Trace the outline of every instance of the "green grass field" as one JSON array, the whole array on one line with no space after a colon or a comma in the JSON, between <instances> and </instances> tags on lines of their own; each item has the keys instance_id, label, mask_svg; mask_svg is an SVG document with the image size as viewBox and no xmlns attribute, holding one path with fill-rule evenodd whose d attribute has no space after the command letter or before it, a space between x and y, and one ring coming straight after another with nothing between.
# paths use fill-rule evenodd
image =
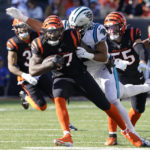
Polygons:
<instances>
[{"instance_id":1,"label":"green grass field","mask_svg":"<svg viewBox=\"0 0 150 150\"><path fill-rule=\"evenodd\" d=\"M62 132L55 113L55 107L53 103L48 102L48 107L46 111L42 112L35 110L30 107L28 110L24 110L21 105L19 99L16 101L0 100L0 150L11 149L26 150L33 149L37 149L41 150L48 149L62 149L53 145L53 139L62 137ZM102 149L109 149L116 150L126 148L130 148L134 149L134 147L120 134L120 130L118 128L118 146L106 147L103 144L108 135L107 121L107 117L105 113L94 106L95 105L88 101L71 101L68 107L70 118L70 122L75 125L78 129L78 131L71 131L74 143L74 148L62 148L65 149L78 149L82 150L87 149L95 150ZM147 101L146 110L136 126L136 130L140 135L150 141L150 101ZM131 106L129 101L122 101L123 105L129 110L130 106ZM145 148L148 150L149 148Z\"/></svg>"}]
</instances>

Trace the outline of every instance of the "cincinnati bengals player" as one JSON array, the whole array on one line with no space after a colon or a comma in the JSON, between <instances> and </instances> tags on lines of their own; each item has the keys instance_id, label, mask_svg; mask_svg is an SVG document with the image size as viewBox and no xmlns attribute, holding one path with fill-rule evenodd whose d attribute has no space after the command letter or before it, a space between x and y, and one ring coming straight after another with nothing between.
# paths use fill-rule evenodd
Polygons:
<instances>
[{"instance_id":1,"label":"cincinnati bengals player","mask_svg":"<svg viewBox=\"0 0 150 150\"><path fill-rule=\"evenodd\" d=\"M27 94L21 93L22 102L23 108L27 109L30 103L33 108L34 108L41 111L45 110L47 106L46 101L42 92L44 92L47 96L52 97L51 86L51 79L46 74L35 78L30 75L28 70L29 64L29 60L31 57L31 48L30 46L33 39L39 36L39 34L30 30L27 24L26 24L20 20L16 19L14 19L12 25L16 35L8 40L7 42L8 56L8 67L11 73L17 75L18 84L21 84L23 89Z\"/></svg>"},{"instance_id":2,"label":"cincinnati bengals player","mask_svg":"<svg viewBox=\"0 0 150 150\"><path fill-rule=\"evenodd\" d=\"M75 29L71 29L64 31L63 25L61 20L56 16L52 15L45 20L43 24L43 35L33 40L32 45L32 50L33 54L30 60L30 64L29 69L30 74L34 76L39 75L46 72L46 71L51 70L53 74L53 94L55 102L57 116L62 128L64 135L62 138L54 140L55 145L68 146L73 146L73 142L71 136L69 128L69 117L68 112L66 106L66 99L71 96L73 96L76 91L80 91L99 108L106 112L108 115L114 119L123 131L122 133L130 142L136 146L141 146L142 144L141 140L133 133L128 130L125 125L115 106L109 103L104 94L94 80L86 70L86 68L83 63L76 55L76 51L80 43L80 38L79 34ZM52 55L56 55L53 60L49 61L46 63L41 63L46 57Z\"/></svg>"},{"instance_id":3,"label":"cincinnati bengals player","mask_svg":"<svg viewBox=\"0 0 150 150\"><path fill-rule=\"evenodd\" d=\"M144 77L142 72L145 68L146 64L145 59L145 49L143 44L141 40L141 33L139 29L131 27L127 28L127 25L126 20L122 13L118 12L113 12L109 14L105 18L104 22L104 26L106 27L108 35L107 41L108 45L108 48L109 52L114 59L118 59L125 60L129 61L129 63L124 71L117 68L120 81L124 84L143 84L144 82ZM146 97L147 93L143 93L136 96L131 99L131 103L132 107L129 112L129 116L131 121L134 126L141 116L145 109ZM116 133L117 126L115 122L109 117L109 137L106 142L105 144L108 145L115 145L116 143L117 138Z\"/></svg>"}]
</instances>

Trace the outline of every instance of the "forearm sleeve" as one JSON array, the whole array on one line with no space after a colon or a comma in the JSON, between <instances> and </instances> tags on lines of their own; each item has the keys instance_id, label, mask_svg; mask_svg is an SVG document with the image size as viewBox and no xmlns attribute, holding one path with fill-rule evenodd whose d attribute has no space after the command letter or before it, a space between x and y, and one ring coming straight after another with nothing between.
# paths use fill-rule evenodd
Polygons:
<instances>
[{"instance_id":1,"label":"forearm sleeve","mask_svg":"<svg viewBox=\"0 0 150 150\"><path fill-rule=\"evenodd\" d=\"M134 49L139 56L139 59L142 60L146 60L146 55L145 57L146 51L146 50L143 44L144 43L138 43L134 46L133 47Z\"/></svg>"}]
</instances>

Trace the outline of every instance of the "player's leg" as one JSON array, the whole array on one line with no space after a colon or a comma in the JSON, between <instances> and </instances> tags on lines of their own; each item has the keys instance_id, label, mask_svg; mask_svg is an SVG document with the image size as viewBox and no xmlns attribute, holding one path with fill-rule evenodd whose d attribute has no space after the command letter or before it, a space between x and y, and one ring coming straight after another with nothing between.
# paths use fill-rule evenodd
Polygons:
<instances>
[{"instance_id":1,"label":"player's leg","mask_svg":"<svg viewBox=\"0 0 150 150\"><path fill-rule=\"evenodd\" d=\"M115 105L120 114L125 122L130 131L134 132L135 134L135 130L129 118L128 114L126 110L120 102L119 96L120 95L116 93L119 93L119 86L117 90L116 85L116 84L115 80L114 75L109 73L107 69L104 69L99 72L97 72L96 80L100 87L102 87L104 91L105 95L110 102ZM113 145L117 144L116 139L117 135L116 134L117 128L117 124L109 117L108 116L108 120L109 126L108 124L109 130L109 137L106 142L105 145Z\"/></svg>"},{"instance_id":2,"label":"player's leg","mask_svg":"<svg viewBox=\"0 0 150 150\"><path fill-rule=\"evenodd\" d=\"M81 77L79 82L87 93L87 97L98 107L107 113L107 115L111 117L118 125L123 131L122 133L133 145L137 146L141 146L142 144L142 143L139 137L132 132L128 131L128 128L127 130L126 126L115 105L109 103L104 94L101 90L97 83L91 77L90 75L84 74L85 75L81 80ZM89 81L88 83L85 81ZM126 135L128 134L129 136Z\"/></svg>"},{"instance_id":3,"label":"player's leg","mask_svg":"<svg viewBox=\"0 0 150 150\"><path fill-rule=\"evenodd\" d=\"M123 85L120 81L119 83L120 93L120 99L127 98L137 95L141 93L149 92L150 90L150 85L148 84L147 83L138 85L128 84Z\"/></svg>"},{"instance_id":4,"label":"player's leg","mask_svg":"<svg viewBox=\"0 0 150 150\"><path fill-rule=\"evenodd\" d=\"M21 103L24 109L28 109L29 108L29 104L26 100L26 96L27 96L26 92L23 90L22 89L19 93L19 96L21 100Z\"/></svg>"},{"instance_id":5,"label":"player's leg","mask_svg":"<svg viewBox=\"0 0 150 150\"><path fill-rule=\"evenodd\" d=\"M134 97L132 97L131 102L132 107L129 111L129 116L131 121L134 126L135 126L136 123L140 118L142 114L145 110L146 99L147 95L146 93L142 93L144 94L140 94Z\"/></svg>"},{"instance_id":6,"label":"player's leg","mask_svg":"<svg viewBox=\"0 0 150 150\"><path fill-rule=\"evenodd\" d=\"M52 93L52 85L53 83L52 82L51 73L49 73L42 75L40 78L40 79L38 83L40 88L46 96L48 96L53 103L54 103L54 99ZM69 128L72 130L77 131L77 129L73 124L69 123Z\"/></svg>"},{"instance_id":7,"label":"player's leg","mask_svg":"<svg viewBox=\"0 0 150 150\"><path fill-rule=\"evenodd\" d=\"M28 83L24 83L23 86L23 88L27 94L27 96L25 98L26 101L34 108L38 110L43 111L47 108L47 105L42 92L41 91L38 84L35 86L32 85Z\"/></svg>"},{"instance_id":8,"label":"player's leg","mask_svg":"<svg viewBox=\"0 0 150 150\"><path fill-rule=\"evenodd\" d=\"M54 141L55 144L59 146L73 146L73 143L69 127L69 116L68 111L66 105L66 99L72 96L72 92L74 91L73 85L75 84L74 81L74 80L67 78L55 78L53 84L53 92L54 98L56 109L56 113L60 124L64 135L62 138L56 139Z\"/></svg>"}]
</instances>

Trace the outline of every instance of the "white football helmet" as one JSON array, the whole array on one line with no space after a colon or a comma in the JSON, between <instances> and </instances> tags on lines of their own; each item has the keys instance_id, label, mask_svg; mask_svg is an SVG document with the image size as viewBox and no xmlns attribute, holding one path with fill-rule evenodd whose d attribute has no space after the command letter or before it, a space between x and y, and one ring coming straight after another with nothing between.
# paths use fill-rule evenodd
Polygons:
<instances>
[{"instance_id":1,"label":"white football helmet","mask_svg":"<svg viewBox=\"0 0 150 150\"><path fill-rule=\"evenodd\" d=\"M81 35L85 35L84 34L93 21L93 14L91 10L92 9L87 8L89 7L81 6L83 7L79 7L72 11L72 13L70 15L68 20L70 28L75 28L79 31Z\"/></svg>"}]
</instances>

